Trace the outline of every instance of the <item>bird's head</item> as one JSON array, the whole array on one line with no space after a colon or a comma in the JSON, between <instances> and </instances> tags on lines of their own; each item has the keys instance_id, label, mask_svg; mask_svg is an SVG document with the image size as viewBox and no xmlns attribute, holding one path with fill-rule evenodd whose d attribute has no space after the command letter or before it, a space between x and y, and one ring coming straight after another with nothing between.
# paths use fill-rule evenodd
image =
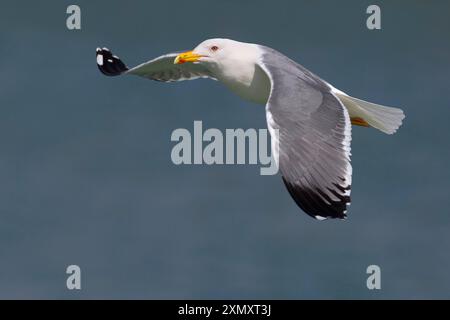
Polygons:
<instances>
[{"instance_id":1,"label":"bird's head","mask_svg":"<svg viewBox=\"0 0 450 320\"><path fill-rule=\"evenodd\" d=\"M214 64L219 62L226 58L232 52L233 44L235 41L227 39L209 39L201 43L193 50L181 53L174 59L174 64L181 64L189 62L191 63L195 63Z\"/></svg>"},{"instance_id":2,"label":"bird's head","mask_svg":"<svg viewBox=\"0 0 450 320\"><path fill-rule=\"evenodd\" d=\"M249 59L256 60L254 44L245 43L227 39L215 38L217 39L209 39L202 42L193 50L181 53L174 59L174 64L193 63L201 64L205 65L208 69L213 70L218 68L222 69L228 66L237 66L242 62Z\"/></svg>"}]
</instances>

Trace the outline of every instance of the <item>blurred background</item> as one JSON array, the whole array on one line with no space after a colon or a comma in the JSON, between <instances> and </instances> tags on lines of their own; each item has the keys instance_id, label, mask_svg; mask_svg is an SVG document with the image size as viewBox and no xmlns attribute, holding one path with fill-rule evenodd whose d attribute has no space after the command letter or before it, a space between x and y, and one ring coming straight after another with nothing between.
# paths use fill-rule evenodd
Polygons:
<instances>
[{"instance_id":1,"label":"blurred background","mask_svg":"<svg viewBox=\"0 0 450 320\"><path fill-rule=\"evenodd\" d=\"M373 1L219 1L85 1L56 1L38 2L1 0L0 13L0 298L49 298L234 299L365 298L450 298L450 173L449 122L450 26L448 1L376 1L381 8L382 30L368 31L366 9ZM401 107L407 116L399 132L391 137L373 129L353 127L352 156L353 172L352 203L347 221L315 221L301 212L287 192L279 176L259 176L259 165L175 166L171 161L171 132L178 127L192 130L194 120L202 120L204 128L266 128L264 107L245 102L214 81L200 80L169 84L154 82L136 77L106 78L96 69L95 47L107 46L131 66L167 52L192 48L204 39L222 37L268 45L280 51L353 96L381 104ZM66 289L66 266L78 264L82 271L82 291ZM369 291L366 286L366 268L373 263L381 267L382 290ZM81 30L71 31L66 28L66 7L72 3L81 6Z\"/></svg>"}]
</instances>

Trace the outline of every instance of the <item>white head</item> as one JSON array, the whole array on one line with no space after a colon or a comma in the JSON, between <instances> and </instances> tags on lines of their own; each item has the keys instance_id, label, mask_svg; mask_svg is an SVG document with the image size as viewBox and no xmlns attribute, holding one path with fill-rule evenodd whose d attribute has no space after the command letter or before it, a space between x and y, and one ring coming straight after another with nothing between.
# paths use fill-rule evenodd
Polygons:
<instances>
[{"instance_id":1,"label":"white head","mask_svg":"<svg viewBox=\"0 0 450 320\"><path fill-rule=\"evenodd\" d=\"M202 64L212 71L222 70L230 67L234 69L243 63L251 62L256 63L260 52L255 44L245 43L227 39L216 38L205 40L192 50L179 54L174 61L175 64L190 63Z\"/></svg>"}]
</instances>

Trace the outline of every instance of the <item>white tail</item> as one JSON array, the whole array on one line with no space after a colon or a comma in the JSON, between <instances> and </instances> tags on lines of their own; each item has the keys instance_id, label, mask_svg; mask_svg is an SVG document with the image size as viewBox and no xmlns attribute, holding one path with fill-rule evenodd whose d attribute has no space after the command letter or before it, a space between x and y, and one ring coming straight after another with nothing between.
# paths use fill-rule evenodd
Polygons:
<instances>
[{"instance_id":1,"label":"white tail","mask_svg":"<svg viewBox=\"0 0 450 320\"><path fill-rule=\"evenodd\" d=\"M347 95L341 92L337 93L336 94L348 110L350 117L358 117L363 119L371 126L387 134L392 134L396 132L399 127L400 127L405 116L402 110L398 108L383 106L358 99Z\"/></svg>"}]
</instances>

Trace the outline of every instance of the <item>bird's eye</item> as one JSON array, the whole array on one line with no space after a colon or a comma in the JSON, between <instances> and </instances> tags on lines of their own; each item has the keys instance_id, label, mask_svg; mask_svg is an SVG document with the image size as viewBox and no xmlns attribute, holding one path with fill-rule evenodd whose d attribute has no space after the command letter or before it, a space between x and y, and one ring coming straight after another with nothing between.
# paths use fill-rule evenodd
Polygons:
<instances>
[{"instance_id":1,"label":"bird's eye","mask_svg":"<svg viewBox=\"0 0 450 320\"><path fill-rule=\"evenodd\" d=\"M219 47L215 45L210 48L212 52L213 51L214 52L218 50L219 48Z\"/></svg>"}]
</instances>

